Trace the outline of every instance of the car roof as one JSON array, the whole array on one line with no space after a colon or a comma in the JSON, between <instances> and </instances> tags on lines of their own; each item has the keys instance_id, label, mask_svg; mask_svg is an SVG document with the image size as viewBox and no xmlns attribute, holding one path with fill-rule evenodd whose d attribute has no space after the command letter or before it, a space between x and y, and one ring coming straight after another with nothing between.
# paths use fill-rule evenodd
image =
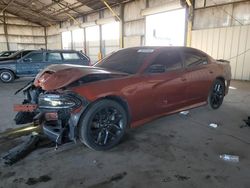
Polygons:
<instances>
[{"instance_id":1,"label":"car roof","mask_svg":"<svg viewBox=\"0 0 250 188\"><path fill-rule=\"evenodd\" d=\"M151 49L156 50L161 49L159 50L170 49L177 49L175 50L180 49L185 49L196 50L194 51L199 50L191 47L179 46L137 46L138 47L123 48L126 49L133 49L137 50L144 49Z\"/></svg>"},{"instance_id":2,"label":"car roof","mask_svg":"<svg viewBox=\"0 0 250 188\"><path fill-rule=\"evenodd\" d=\"M73 52L77 52L79 51L73 50L58 50L60 49L56 50L47 50L43 49L41 50L36 50L36 52L67 52L71 53Z\"/></svg>"},{"instance_id":3,"label":"car roof","mask_svg":"<svg viewBox=\"0 0 250 188\"><path fill-rule=\"evenodd\" d=\"M194 52L198 53L197 52L207 56L209 56L209 55L202 51L198 49L190 47L180 46L136 46L138 47L123 48L126 49L134 49L135 51L142 50L152 50L156 51L161 50L159 51L168 50L178 50L180 51L185 50L189 50L191 52L196 53ZM119 49L122 50L124 49Z\"/></svg>"}]
</instances>

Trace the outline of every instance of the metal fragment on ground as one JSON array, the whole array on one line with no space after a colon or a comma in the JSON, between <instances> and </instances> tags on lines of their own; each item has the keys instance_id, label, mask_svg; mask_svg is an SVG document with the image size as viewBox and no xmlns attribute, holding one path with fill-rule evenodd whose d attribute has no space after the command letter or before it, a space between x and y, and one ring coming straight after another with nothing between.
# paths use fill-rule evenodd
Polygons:
<instances>
[{"instance_id":1,"label":"metal fragment on ground","mask_svg":"<svg viewBox=\"0 0 250 188\"><path fill-rule=\"evenodd\" d=\"M178 114L184 115L185 115L185 116L189 114L189 111L182 111Z\"/></svg>"}]
</instances>

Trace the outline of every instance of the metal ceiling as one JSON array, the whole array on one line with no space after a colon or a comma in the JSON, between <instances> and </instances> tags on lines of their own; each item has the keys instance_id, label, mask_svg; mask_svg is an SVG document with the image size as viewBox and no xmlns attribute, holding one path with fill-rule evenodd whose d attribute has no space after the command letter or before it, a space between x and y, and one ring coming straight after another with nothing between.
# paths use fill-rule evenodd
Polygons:
<instances>
[{"instance_id":1,"label":"metal ceiling","mask_svg":"<svg viewBox=\"0 0 250 188\"><path fill-rule=\"evenodd\" d=\"M37 24L44 26L48 26L67 20L71 17L78 17L83 16L89 13L105 8L105 4L104 4L103 0L0 0L0 13L4 13L2 12L5 11L19 17ZM124 2L126 0L104 0L111 6Z\"/></svg>"}]
</instances>

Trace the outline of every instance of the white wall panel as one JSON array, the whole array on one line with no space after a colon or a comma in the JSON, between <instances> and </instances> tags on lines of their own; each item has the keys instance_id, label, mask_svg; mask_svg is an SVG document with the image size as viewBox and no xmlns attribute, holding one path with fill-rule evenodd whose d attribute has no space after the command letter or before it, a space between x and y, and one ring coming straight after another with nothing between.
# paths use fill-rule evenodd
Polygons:
<instances>
[{"instance_id":1,"label":"white wall panel","mask_svg":"<svg viewBox=\"0 0 250 188\"><path fill-rule=\"evenodd\" d=\"M240 80L242 79L242 75L244 60L244 56L245 56L244 52L246 48L246 40L248 27L240 27L240 32L239 39L238 50L237 54L238 54L236 63L235 74L235 79L240 79Z\"/></svg>"},{"instance_id":2,"label":"white wall panel","mask_svg":"<svg viewBox=\"0 0 250 188\"><path fill-rule=\"evenodd\" d=\"M141 38L141 36L133 36L129 37L124 37L124 47L127 48L128 47L141 46L141 41L142 43Z\"/></svg>"},{"instance_id":3,"label":"white wall panel","mask_svg":"<svg viewBox=\"0 0 250 188\"><path fill-rule=\"evenodd\" d=\"M248 50L244 55L243 67L242 78L244 80L250 80L250 26L248 26L247 36L246 41L246 48L244 49Z\"/></svg>"},{"instance_id":4,"label":"white wall panel","mask_svg":"<svg viewBox=\"0 0 250 188\"><path fill-rule=\"evenodd\" d=\"M232 73L232 78L240 80L250 80L250 25L243 26L236 26L224 28L219 28L199 30L192 30L192 37L191 46L195 48L201 49L216 59L222 59L229 60L231 65Z\"/></svg>"},{"instance_id":5,"label":"white wall panel","mask_svg":"<svg viewBox=\"0 0 250 188\"><path fill-rule=\"evenodd\" d=\"M125 23L124 26L124 35L127 36L143 35L145 34L145 20L137 20L139 21L134 21Z\"/></svg>"},{"instance_id":6,"label":"white wall panel","mask_svg":"<svg viewBox=\"0 0 250 188\"><path fill-rule=\"evenodd\" d=\"M220 35L218 43L218 54L217 59L224 59L225 44L226 40L226 38L225 40L227 28L221 28L220 31ZM209 31L213 31L215 30L211 30Z\"/></svg>"},{"instance_id":7,"label":"white wall panel","mask_svg":"<svg viewBox=\"0 0 250 188\"><path fill-rule=\"evenodd\" d=\"M124 9L124 21L126 22L128 21L141 19L144 17L141 14L141 10L146 8L146 1L144 0L138 0L136 1L130 2L125 4Z\"/></svg>"},{"instance_id":8,"label":"white wall panel","mask_svg":"<svg viewBox=\"0 0 250 188\"><path fill-rule=\"evenodd\" d=\"M235 78L236 66L238 57L237 57L239 46L239 41L240 31L241 33L240 27L234 27L233 30L232 46L231 49L231 58L230 62L232 70L232 77Z\"/></svg>"},{"instance_id":9,"label":"white wall panel","mask_svg":"<svg viewBox=\"0 0 250 188\"><path fill-rule=\"evenodd\" d=\"M218 57L218 52L219 48L218 50L219 45L218 47L220 34L220 29L216 28L215 30L214 28L213 38L213 42L212 55L211 53L212 57L214 57L216 60Z\"/></svg>"},{"instance_id":10,"label":"white wall panel","mask_svg":"<svg viewBox=\"0 0 250 188\"><path fill-rule=\"evenodd\" d=\"M59 35L51 35L47 37L47 48L50 49L61 49L62 47L62 39L61 34L57 34Z\"/></svg>"}]
</instances>

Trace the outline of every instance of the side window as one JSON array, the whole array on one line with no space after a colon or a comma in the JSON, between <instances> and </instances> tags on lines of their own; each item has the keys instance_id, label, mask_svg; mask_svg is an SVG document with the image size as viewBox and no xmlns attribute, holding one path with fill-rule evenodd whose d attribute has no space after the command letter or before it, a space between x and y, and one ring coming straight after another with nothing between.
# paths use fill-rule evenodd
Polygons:
<instances>
[{"instance_id":1,"label":"side window","mask_svg":"<svg viewBox=\"0 0 250 188\"><path fill-rule=\"evenodd\" d=\"M196 66L202 64L207 64L207 61L205 57L200 55L190 53L186 52L183 53L183 58L185 63L187 67L191 67Z\"/></svg>"},{"instance_id":2,"label":"side window","mask_svg":"<svg viewBox=\"0 0 250 188\"><path fill-rule=\"evenodd\" d=\"M23 51L21 56L23 57L24 56L31 52L32 51ZM20 52L20 54L21 54L21 53Z\"/></svg>"},{"instance_id":3,"label":"side window","mask_svg":"<svg viewBox=\"0 0 250 188\"><path fill-rule=\"evenodd\" d=\"M182 60L178 52L174 51L166 51L159 54L151 65L162 65L164 67L165 71L170 71L180 69L182 68Z\"/></svg>"},{"instance_id":4,"label":"side window","mask_svg":"<svg viewBox=\"0 0 250 188\"><path fill-rule=\"evenodd\" d=\"M6 57L10 56L12 54L10 52L6 52L6 54L5 52L3 56Z\"/></svg>"},{"instance_id":5,"label":"side window","mask_svg":"<svg viewBox=\"0 0 250 188\"><path fill-rule=\"evenodd\" d=\"M79 54L80 58L85 61L89 61L89 60L85 55L81 54Z\"/></svg>"},{"instance_id":6,"label":"side window","mask_svg":"<svg viewBox=\"0 0 250 188\"><path fill-rule=\"evenodd\" d=\"M50 52L52 53L47 53L46 56L46 61L61 61L62 59L61 54L60 53Z\"/></svg>"},{"instance_id":7,"label":"side window","mask_svg":"<svg viewBox=\"0 0 250 188\"><path fill-rule=\"evenodd\" d=\"M80 58L77 53L72 52L74 53L66 53L64 52L62 53L64 60L79 60Z\"/></svg>"},{"instance_id":8,"label":"side window","mask_svg":"<svg viewBox=\"0 0 250 188\"><path fill-rule=\"evenodd\" d=\"M25 57L24 61L37 62L42 62L43 60L43 53L41 52L36 52L38 53L33 53L29 54Z\"/></svg>"}]
</instances>

